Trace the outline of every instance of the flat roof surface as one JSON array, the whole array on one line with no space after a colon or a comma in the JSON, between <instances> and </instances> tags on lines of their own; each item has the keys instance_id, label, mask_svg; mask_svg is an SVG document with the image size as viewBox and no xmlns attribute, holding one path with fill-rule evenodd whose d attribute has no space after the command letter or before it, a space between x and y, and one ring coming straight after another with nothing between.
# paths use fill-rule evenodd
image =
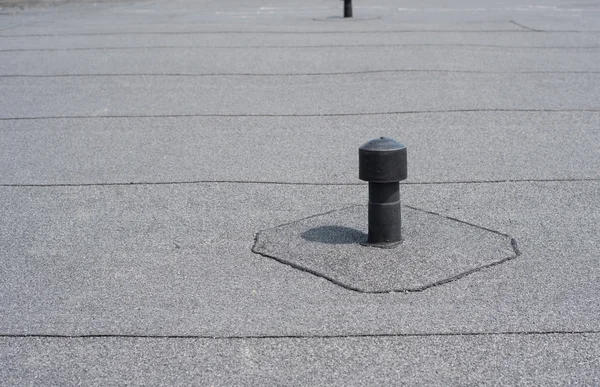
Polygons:
<instances>
[{"instance_id":1,"label":"flat roof surface","mask_svg":"<svg viewBox=\"0 0 600 387\"><path fill-rule=\"evenodd\" d=\"M27 4L0 0L0 73L0 379L4 385L174 385L533 385L600 385L600 3L575 1L428 1L354 0L354 19L343 19L340 0L106 1L37 1ZM304 270L252 251L258 232L367 203L368 185L358 179L358 146L383 135L408 145L409 178L400 185L402 204L515 238L520 256L421 291L372 293L342 287L317 271ZM293 227L278 237L294 254L306 248L313 263L332 262L357 248L303 239ZM444 260L448 247L435 240L427 252ZM378 273L396 270L390 265L365 274L377 290ZM427 235L453 236L448 226L430 227ZM408 220L405 235L418 232ZM481 253L485 244L467 250Z\"/></svg>"}]
</instances>

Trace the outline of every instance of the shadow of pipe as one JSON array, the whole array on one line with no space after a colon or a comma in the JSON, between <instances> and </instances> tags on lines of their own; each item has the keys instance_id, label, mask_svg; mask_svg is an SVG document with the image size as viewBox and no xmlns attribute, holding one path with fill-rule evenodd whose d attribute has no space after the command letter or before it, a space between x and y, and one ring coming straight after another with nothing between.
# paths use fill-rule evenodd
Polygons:
<instances>
[{"instance_id":1,"label":"shadow of pipe","mask_svg":"<svg viewBox=\"0 0 600 387\"><path fill-rule=\"evenodd\" d=\"M309 241L328 244L358 244L367 238L366 234L358 230L346 227L338 226L321 226L306 231L301 234L302 238Z\"/></svg>"}]
</instances>

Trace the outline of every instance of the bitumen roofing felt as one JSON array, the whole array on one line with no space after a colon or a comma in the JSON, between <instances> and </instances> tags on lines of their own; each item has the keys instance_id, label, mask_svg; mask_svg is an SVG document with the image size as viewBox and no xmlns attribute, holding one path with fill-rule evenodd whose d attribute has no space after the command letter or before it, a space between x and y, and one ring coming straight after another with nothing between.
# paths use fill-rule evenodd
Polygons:
<instances>
[{"instance_id":1,"label":"bitumen roofing felt","mask_svg":"<svg viewBox=\"0 0 600 387\"><path fill-rule=\"evenodd\" d=\"M182 384L219 385L542 385L600 385L600 3L552 0L493 2L354 0L354 20L342 20L339 0L69 2L53 7L0 8L0 385L165 385ZM367 292L388 288L391 280L440 274L403 261L402 272L387 258L377 267L377 254L368 248L307 237L307 230L340 226L335 237L347 241L361 234L368 187L358 179L358 146L378 136L393 137L408 146L409 178L399 185L406 218L402 225L414 258L438 256L448 264L481 258L498 247L487 237L465 243L439 243L460 234L456 224L471 224L516 239L519 256L420 291ZM331 280L341 257L352 258L358 272L343 275L367 281L371 288L351 290ZM269 236L278 249L270 254L256 254L255 237L263 230L281 230ZM310 271L288 263L285 257L310 264ZM414 216L415 207L432 217Z\"/></svg>"}]
</instances>

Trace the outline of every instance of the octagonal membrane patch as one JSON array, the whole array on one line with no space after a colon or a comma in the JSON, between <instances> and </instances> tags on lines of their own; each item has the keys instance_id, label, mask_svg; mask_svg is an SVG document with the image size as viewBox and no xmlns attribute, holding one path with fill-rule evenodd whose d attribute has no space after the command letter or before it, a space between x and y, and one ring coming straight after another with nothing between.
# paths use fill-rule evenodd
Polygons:
<instances>
[{"instance_id":1,"label":"octagonal membrane patch","mask_svg":"<svg viewBox=\"0 0 600 387\"><path fill-rule=\"evenodd\" d=\"M402 244L392 250L363 246L359 243L367 239L367 206L354 206L317 215L258 232L252 251L310 273L320 276L348 289L368 293L403 292L419 291L458 279L472 273L504 262L517 257L519 252L515 239L505 234L456 219L408 206L402 206Z\"/></svg>"}]
</instances>

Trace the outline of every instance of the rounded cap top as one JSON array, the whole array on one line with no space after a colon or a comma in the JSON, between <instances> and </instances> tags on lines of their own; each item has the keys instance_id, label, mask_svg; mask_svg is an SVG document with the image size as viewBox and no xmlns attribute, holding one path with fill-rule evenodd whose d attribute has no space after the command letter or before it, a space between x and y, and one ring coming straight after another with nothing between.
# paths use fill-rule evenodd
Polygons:
<instances>
[{"instance_id":1,"label":"rounded cap top","mask_svg":"<svg viewBox=\"0 0 600 387\"><path fill-rule=\"evenodd\" d=\"M391 138L385 137L379 137L381 138L374 139L362 145L358 150L367 151L372 151L374 152L379 151L392 151L401 149L406 148L406 146Z\"/></svg>"},{"instance_id":2,"label":"rounded cap top","mask_svg":"<svg viewBox=\"0 0 600 387\"><path fill-rule=\"evenodd\" d=\"M393 139L384 137L372 140L362 145L359 149L359 179L366 181L380 183L387 183L400 181L407 179L407 149L405 145L400 143Z\"/></svg>"}]
</instances>

